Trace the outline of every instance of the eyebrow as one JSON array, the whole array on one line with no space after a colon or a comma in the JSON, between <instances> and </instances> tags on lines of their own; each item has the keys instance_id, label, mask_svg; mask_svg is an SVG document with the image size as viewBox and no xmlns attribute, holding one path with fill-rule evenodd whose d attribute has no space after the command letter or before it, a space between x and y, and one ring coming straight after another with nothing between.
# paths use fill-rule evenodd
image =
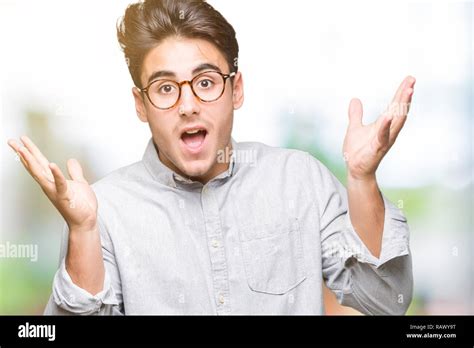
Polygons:
<instances>
[{"instance_id":1,"label":"eyebrow","mask_svg":"<svg viewBox=\"0 0 474 348\"><path fill-rule=\"evenodd\" d=\"M160 71L156 71L152 73L148 79L147 84L149 84L153 81L161 77L176 77L176 75L174 72L166 70L162 70ZM221 69L215 65L210 63L203 63L198 66L192 70L192 75L198 74L199 73L205 70L212 70L216 71L221 72Z\"/></svg>"}]
</instances>

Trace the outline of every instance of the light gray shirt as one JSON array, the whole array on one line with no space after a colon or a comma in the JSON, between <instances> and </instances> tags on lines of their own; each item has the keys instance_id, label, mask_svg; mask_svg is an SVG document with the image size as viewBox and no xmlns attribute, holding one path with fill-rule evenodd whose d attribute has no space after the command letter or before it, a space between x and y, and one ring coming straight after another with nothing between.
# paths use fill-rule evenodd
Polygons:
<instances>
[{"instance_id":1,"label":"light gray shirt","mask_svg":"<svg viewBox=\"0 0 474 348\"><path fill-rule=\"evenodd\" d=\"M411 302L413 281L408 227L403 213L384 197L385 213L381 258L374 257L361 240L351 224L345 187L317 159L303 151L277 148L254 142L238 143L232 138L233 150L228 169L204 185L180 176L161 163L151 139L141 161L115 171L93 185L99 204L98 220L106 273L103 290L94 296L74 284L65 267L68 231L64 229L59 268L54 278L52 293L44 314L324 314L322 287L323 282L335 293L339 302L367 314L404 314Z\"/></svg>"}]
</instances>

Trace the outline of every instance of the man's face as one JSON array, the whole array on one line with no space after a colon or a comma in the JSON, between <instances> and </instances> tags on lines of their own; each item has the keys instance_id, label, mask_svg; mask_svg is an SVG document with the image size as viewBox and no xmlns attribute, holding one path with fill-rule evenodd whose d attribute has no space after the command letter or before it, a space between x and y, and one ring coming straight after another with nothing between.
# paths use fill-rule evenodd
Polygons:
<instances>
[{"instance_id":1,"label":"man's face","mask_svg":"<svg viewBox=\"0 0 474 348\"><path fill-rule=\"evenodd\" d=\"M241 75L237 72L233 84L231 79L226 80L224 93L218 100L211 102L203 102L194 95L189 84L182 85L181 95L176 105L170 109L162 110L154 107L146 97L143 98L137 87L133 89L137 112L141 120L149 123L153 139L159 150L159 156L161 161L170 168L181 175L204 183L228 168L228 163L218 163L217 158L219 151L224 151L227 146L231 147L231 135L233 120L233 110L239 108L243 102L243 85ZM149 79L158 72L165 72L158 78L179 81L190 80L201 72L213 70L219 71L224 74L230 74L228 65L222 53L212 44L204 40L177 38L172 37L167 39L148 53L144 60L141 77L142 85L146 86L156 78Z\"/></svg>"}]
</instances>

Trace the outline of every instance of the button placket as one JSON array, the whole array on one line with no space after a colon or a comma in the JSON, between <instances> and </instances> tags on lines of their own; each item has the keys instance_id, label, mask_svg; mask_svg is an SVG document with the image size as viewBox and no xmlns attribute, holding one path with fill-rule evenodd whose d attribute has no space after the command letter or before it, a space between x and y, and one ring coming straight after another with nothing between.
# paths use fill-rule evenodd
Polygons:
<instances>
[{"instance_id":1,"label":"button placket","mask_svg":"<svg viewBox=\"0 0 474 348\"><path fill-rule=\"evenodd\" d=\"M219 212L215 199L212 187L205 185L201 192L201 200L204 217L205 228L207 236L209 253L211 264L211 272L214 290L214 296L217 308L217 314L225 314L230 312L230 306L228 298L229 289L226 258L223 243L222 228L221 226Z\"/></svg>"}]
</instances>

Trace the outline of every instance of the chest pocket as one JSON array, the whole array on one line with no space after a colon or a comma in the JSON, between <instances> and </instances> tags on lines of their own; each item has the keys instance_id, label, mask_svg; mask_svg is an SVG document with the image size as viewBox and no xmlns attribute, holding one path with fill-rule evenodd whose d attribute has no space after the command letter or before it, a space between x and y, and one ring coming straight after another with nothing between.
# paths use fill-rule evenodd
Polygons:
<instances>
[{"instance_id":1,"label":"chest pocket","mask_svg":"<svg viewBox=\"0 0 474 348\"><path fill-rule=\"evenodd\" d=\"M240 227L239 234L245 271L249 287L254 291L272 294L284 294L295 287L307 278L305 268L301 234L297 220L294 219L280 224L267 224L258 226L252 225L248 225Z\"/></svg>"}]
</instances>

